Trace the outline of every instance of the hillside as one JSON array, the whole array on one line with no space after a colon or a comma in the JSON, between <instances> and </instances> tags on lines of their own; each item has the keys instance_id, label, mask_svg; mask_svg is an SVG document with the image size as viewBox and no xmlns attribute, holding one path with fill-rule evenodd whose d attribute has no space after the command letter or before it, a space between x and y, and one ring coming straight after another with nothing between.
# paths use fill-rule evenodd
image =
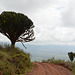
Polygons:
<instances>
[{"instance_id":1,"label":"hillside","mask_svg":"<svg viewBox=\"0 0 75 75\"><path fill-rule=\"evenodd\" d=\"M18 48L13 48L8 45L4 45L6 46L0 46L0 75L23 75L24 74L25 75L26 72L29 71L32 65L31 61L30 60L30 54L28 53L23 52L23 50Z\"/></svg>"}]
</instances>

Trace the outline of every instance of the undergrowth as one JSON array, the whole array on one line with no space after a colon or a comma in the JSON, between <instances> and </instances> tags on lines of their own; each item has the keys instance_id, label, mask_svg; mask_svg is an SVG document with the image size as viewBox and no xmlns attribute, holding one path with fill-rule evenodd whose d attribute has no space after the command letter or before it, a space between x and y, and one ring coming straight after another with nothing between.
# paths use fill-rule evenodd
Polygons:
<instances>
[{"instance_id":1,"label":"undergrowth","mask_svg":"<svg viewBox=\"0 0 75 75\"><path fill-rule=\"evenodd\" d=\"M16 48L13 48L8 45L1 46L0 44L0 75L25 75L27 71L29 71L32 66L32 64L30 60L30 54L29 53L25 53L24 51L20 49L15 47Z\"/></svg>"}]
</instances>

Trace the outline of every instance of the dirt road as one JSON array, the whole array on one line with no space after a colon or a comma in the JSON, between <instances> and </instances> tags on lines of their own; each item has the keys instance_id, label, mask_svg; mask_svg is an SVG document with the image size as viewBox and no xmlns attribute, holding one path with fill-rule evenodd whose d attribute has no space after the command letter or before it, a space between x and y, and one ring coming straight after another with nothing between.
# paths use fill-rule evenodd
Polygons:
<instances>
[{"instance_id":1,"label":"dirt road","mask_svg":"<svg viewBox=\"0 0 75 75\"><path fill-rule=\"evenodd\" d=\"M33 69L32 68L32 72L25 74L28 75L72 75L72 72L68 70L68 69L63 67L59 65L52 64L46 63L32 63L35 65Z\"/></svg>"}]
</instances>

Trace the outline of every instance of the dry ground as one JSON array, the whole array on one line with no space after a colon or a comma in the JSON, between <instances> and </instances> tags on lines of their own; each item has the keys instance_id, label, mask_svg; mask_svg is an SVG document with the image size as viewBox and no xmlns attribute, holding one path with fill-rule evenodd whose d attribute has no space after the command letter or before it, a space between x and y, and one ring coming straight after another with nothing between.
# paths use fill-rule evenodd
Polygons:
<instances>
[{"instance_id":1,"label":"dry ground","mask_svg":"<svg viewBox=\"0 0 75 75\"><path fill-rule=\"evenodd\" d=\"M62 66L54 64L44 63L34 63L33 62L34 66L31 72L26 74L27 75L72 75L72 72L68 69Z\"/></svg>"}]
</instances>

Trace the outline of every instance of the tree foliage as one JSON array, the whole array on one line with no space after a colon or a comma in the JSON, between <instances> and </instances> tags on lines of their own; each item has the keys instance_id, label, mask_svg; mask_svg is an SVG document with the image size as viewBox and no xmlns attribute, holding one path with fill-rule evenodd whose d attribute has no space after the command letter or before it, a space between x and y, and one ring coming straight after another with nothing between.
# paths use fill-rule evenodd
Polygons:
<instances>
[{"instance_id":1,"label":"tree foliage","mask_svg":"<svg viewBox=\"0 0 75 75\"><path fill-rule=\"evenodd\" d=\"M71 61L73 61L75 56L75 53L71 52L69 52L68 55Z\"/></svg>"},{"instance_id":2,"label":"tree foliage","mask_svg":"<svg viewBox=\"0 0 75 75\"><path fill-rule=\"evenodd\" d=\"M34 36L33 38L34 34L34 31L33 30L34 26L32 21L25 15L21 13L11 12L4 11L6 12L2 12L0 15L0 31L1 33L9 38L13 46L14 44L15 46L15 42L28 42L34 40Z\"/></svg>"}]
</instances>

